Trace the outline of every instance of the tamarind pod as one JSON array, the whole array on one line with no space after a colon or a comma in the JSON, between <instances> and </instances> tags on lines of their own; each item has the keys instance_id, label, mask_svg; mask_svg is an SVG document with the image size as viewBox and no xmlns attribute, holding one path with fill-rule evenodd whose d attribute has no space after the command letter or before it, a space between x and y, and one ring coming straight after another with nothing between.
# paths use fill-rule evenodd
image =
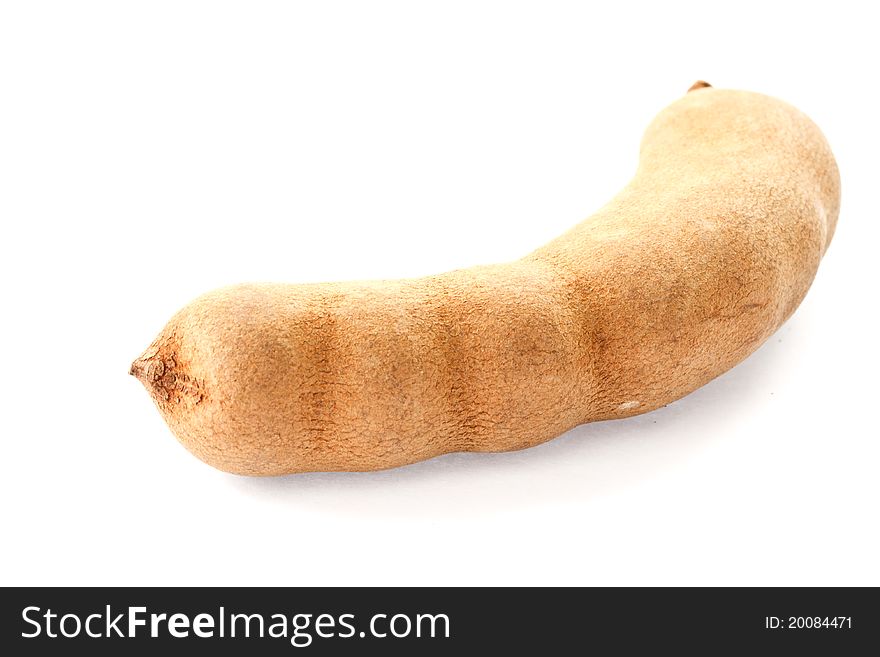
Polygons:
<instances>
[{"instance_id":1,"label":"tamarind pod","mask_svg":"<svg viewBox=\"0 0 880 657\"><path fill-rule=\"evenodd\" d=\"M610 203L560 237L518 261L459 270L420 279L299 285L245 284L209 292L179 311L130 369L146 386L172 433L197 457L224 471L252 475L391 468L450 452L515 450L542 443L582 423L630 416L656 409L691 392L746 358L792 314L806 293L833 234L839 210L840 186L836 162L822 133L804 114L777 99L751 92L716 89L698 82L690 92L657 115L644 134L636 176Z\"/></svg>"}]
</instances>

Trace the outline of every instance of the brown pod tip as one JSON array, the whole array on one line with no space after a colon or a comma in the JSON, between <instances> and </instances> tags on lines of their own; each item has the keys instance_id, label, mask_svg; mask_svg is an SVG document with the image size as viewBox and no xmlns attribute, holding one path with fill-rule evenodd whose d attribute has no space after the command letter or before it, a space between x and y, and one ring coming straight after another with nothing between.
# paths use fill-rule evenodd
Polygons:
<instances>
[{"instance_id":1,"label":"brown pod tip","mask_svg":"<svg viewBox=\"0 0 880 657\"><path fill-rule=\"evenodd\" d=\"M145 362L140 359L136 359L131 365L129 372L130 375L134 376L143 383L145 383L147 378Z\"/></svg>"},{"instance_id":2,"label":"brown pod tip","mask_svg":"<svg viewBox=\"0 0 880 657\"><path fill-rule=\"evenodd\" d=\"M706 88L710 88L712 85L702 80L698 80L688 89L688 93L699 89Z\"/></svg>"},{"instance_id":3,"label":"brown pod tip","mask_svg":"<svg viewBox=\"0 0 880 657\"><path fill-rule=\"evenodd\" d=\"M166 406L172 403L179 404L185 402L191 406L201 403L204 398L204 381L191 376L184 364L180 363L176 353L172 347L167 344L158 347L152 346L131 364L129 373L137 378L147 389L159 406Z\"/></svg>"}]
</instances>

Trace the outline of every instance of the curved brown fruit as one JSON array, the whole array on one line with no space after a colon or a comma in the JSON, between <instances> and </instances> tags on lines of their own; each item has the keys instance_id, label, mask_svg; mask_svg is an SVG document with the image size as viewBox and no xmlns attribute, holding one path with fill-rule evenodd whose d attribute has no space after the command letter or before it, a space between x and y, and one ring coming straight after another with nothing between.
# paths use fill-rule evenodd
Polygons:
<instances>
[{"instance_id":1,"label":"curved brown fruit","mask_svg":"<svg viewBox=\"0 0 880 657\"><path fill-rule=\"evenodd\" d=\"M778 100L756 93L716 89L700 83L657 116L643 137L639 168L631 183L595 215L521 260L410 280L299 285L267 284L241 285L210 292L179 311L131 369L146 386L174 434L195 456L224 471L253 475L390 468L455 451L517 450L544 442L581 423L646 413L683 396L742 361L787 319L805 295L833 233L839 209L839 176L833 155L818 128L801 112Z\"/></svg>"}]
</instances>

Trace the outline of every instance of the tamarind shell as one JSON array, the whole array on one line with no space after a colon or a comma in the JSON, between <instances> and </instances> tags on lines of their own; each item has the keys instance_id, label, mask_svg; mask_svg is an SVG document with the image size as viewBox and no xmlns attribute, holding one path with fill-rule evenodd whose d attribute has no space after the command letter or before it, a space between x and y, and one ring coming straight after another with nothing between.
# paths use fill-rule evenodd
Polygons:
<instances>
[{"instance_id":1,"label":"tamarind shell","mask_svg":"<svg viewBox=\"0 0 880 657\"><path fill-rule=\"evenodd\" d=\"M421 279L296 285L246 284L211 291L180 310L132 367L178 440L198 458L224 471L249 475L272 475L311 471L363 471L395 467L455 451L489 452L521 449L544 442L581 423L632 416L658 408L691 392L748 357L792 314L807 292L833 234L839 210L840 180L834 157L819 129L800 111L774 98L752 92L717 89L698 81L686 95L662 111L646 129L635 178L607 205L560 237L518 261L454 271Z\"/></svg>"}]
</instances>

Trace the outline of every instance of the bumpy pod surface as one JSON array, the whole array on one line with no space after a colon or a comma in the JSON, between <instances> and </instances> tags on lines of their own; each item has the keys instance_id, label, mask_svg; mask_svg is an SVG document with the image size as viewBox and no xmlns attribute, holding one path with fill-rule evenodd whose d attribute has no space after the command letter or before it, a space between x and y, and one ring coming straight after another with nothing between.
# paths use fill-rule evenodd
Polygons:
<instances>
[{"instance_id":1,"label":"bumpy pod surface","mask_svg":"<svg viewBox=\"0 0 880 657\"><path fill-rule=\"evenodd\" d=\"M661 112L645 131L636 177L609 204L562 236L520 260L409 280L296 285L250 284L220 289L197 299L177 313L130 370L145 384L172 432L195 456L224 471L253 475L390 468L455 451L504 451L537 445L581 423L641 414L684 396L749 356L790 316L805 295L834 231L841 190L836 162L822 133L803 113L780 101L757 93L716 89L697 83L691 92Z\"/></svg>"}]
</instances>

